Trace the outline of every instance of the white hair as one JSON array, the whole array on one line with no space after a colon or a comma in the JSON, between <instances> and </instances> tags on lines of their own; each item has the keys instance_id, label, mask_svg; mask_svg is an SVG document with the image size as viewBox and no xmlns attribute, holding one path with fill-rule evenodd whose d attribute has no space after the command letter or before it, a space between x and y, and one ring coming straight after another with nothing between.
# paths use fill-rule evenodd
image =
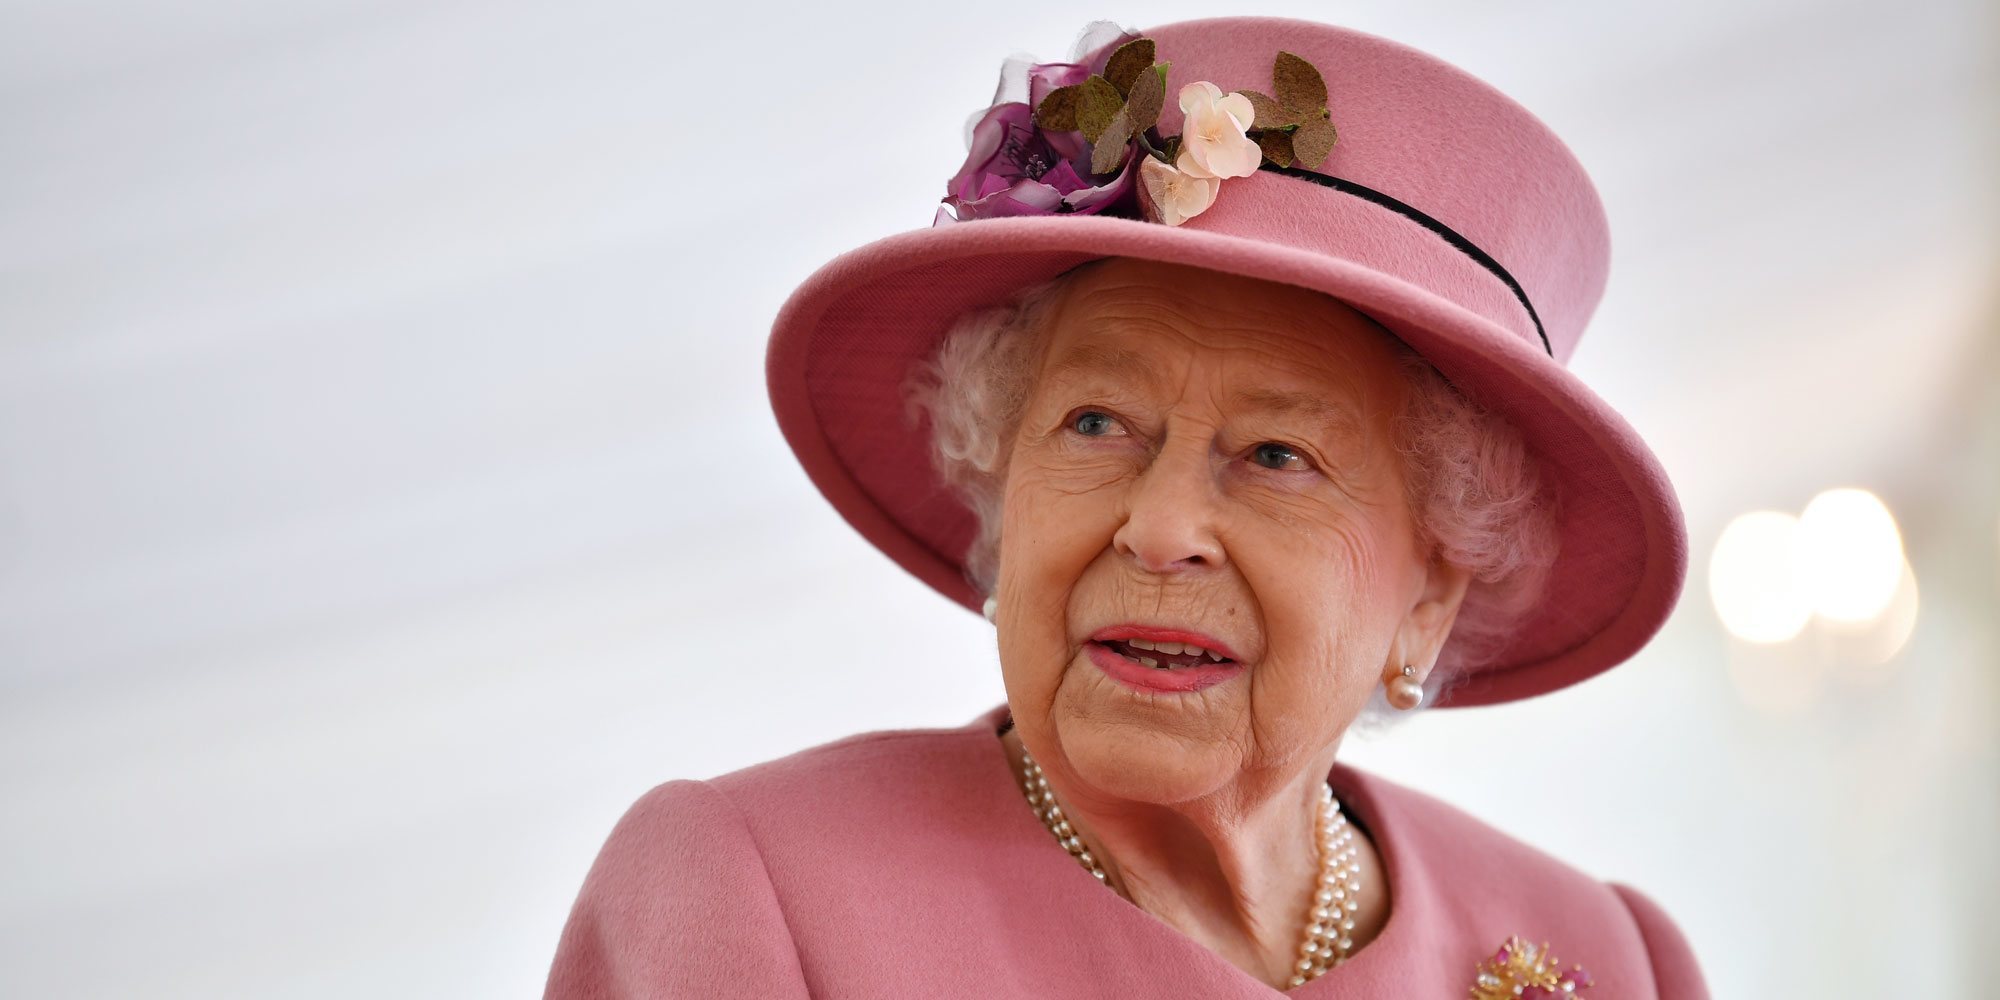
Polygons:
<instances>
[{"instance_id":1,"label":"white hair","mask_svg":"<svg viewBox=\"0 0 2000 1000\"><path fill-rule=\"evenodd\" d=\"M1468 399L1418 353L1383 330L1398 351L1398 369L1409 387L1394 424L1404 467L1405 493L1421 549L1471 571L1472 578L1438 663L1424 682L1427 706L1476 668L1500 656L1518 621L1541 598L1560 543L1557 507L1519 433L1505 420ZM949 329L936 353L915 369L907 390L913 413L929 416L935 467L976 515L978 528L963 561L969 578L985 593L992 593L997 578L1002 494L1009 449L1046 340L1050 314L1078 268L1020 291L1000 305L967 312ZM1378 683L1360 717L1364 729L1408 714L1391 709Z\"/></svg>"}]
</instances>

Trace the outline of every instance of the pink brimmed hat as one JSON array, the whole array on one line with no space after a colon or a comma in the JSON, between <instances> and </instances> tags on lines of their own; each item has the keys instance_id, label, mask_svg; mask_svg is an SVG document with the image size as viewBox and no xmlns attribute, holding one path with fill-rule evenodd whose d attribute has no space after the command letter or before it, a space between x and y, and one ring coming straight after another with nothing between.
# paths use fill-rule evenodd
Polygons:
<instances>
[{"instance_id":1,"label":"pink brimmed hat","mask_svg":"<svg viewBox=\"0 0 2000 1000\"><path fill-rule=\"evenodd\" d=\"M1016 95L998 100L971 131L972 150L933 226L882 239L838 257L807 278L779 312L769 346L767 378L779 426L815 484L857 530L911 573L968 609L984 602L961 564L977 529L973 513L935 473L926 426L908 416L905 383L958 317L1091 260L1119 256L1190 265L1322 291L1371 316L1427 359L1462 392L1518 427L1558 498L1562 545L1543 600L1523 619L1498 658L1475 668L1438 703L1460 707L1519 699L1565 687L1627 660L1657 632L1676 603L1687 569L1686 531L1677 499L1660 463L1625 420L1565 368L1607 280L1608 238L1603 208L1580 163L1542 121L1485 83L1429 55L1365 33L1290 19L1233 17L1174 23L1084 49L1074 63L1013 67ZM1439 667L1453 669L1449 642Z\"/></svg>"}]
</instances>

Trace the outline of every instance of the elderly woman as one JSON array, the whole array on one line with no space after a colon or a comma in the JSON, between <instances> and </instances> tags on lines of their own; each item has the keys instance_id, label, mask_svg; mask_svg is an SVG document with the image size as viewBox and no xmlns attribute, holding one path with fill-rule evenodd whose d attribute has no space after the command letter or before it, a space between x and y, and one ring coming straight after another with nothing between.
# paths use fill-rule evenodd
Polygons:
<instances>
[{"instance_id":1,"label":"elderly woman","mask_svg":"<svg viewBox=\"0 0 2000 1000\"><path fill-rule=\"evenodd\" d=\"M877 242L827 265L794 294L773 331L769 373L780 426L817 484L851 524L915 575L994 622L1007 701L963 727L865 733L706 781L672 780L644 796L616 826L587 879L556 952L548 997L1022 997L1189 996L1702 998L1702 976L1679 929L1640 891L1590 876L1434 799L1339 762L1344 736L1363 718L1524 698L1579 681L1625 660L1655 632L1677 598L1686 563L1681 515L1657 462L1622 420L1563 367L1602 291L1608 250L1601 207L1579 164L1544 126L1504 96L1432 57L1356 32L1294 21L1233 18L1086 34L1073 63L1012 67L933 228Z\"/></svg>"}]
</instances>

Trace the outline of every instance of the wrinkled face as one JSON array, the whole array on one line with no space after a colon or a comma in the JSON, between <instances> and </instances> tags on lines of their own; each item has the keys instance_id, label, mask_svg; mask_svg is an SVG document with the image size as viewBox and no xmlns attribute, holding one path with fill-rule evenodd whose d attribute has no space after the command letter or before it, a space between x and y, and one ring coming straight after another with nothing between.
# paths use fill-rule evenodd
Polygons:
<instances>
[{"instance_id":1,"label":"wrinkled face","mask_svg":"<svg viewBox=\"0 0 2000 1000\"><path fill-rule=\"evenodd\" d=\"M1014 438L1005 483L996 614L1006 691L1022 736L1098 793L1148 802L1174 802L1236 786L1244 793L1290 780L1327 755L1383 676L1426 581L1390 424L1405 391L1389 336L1350 308L1309 291L1172 265L1116 258L1077 275L1053 317L1039 371ZM1145 661L1204 661L1191 667L1146 666Z\"/></svg>"}]
</instances>

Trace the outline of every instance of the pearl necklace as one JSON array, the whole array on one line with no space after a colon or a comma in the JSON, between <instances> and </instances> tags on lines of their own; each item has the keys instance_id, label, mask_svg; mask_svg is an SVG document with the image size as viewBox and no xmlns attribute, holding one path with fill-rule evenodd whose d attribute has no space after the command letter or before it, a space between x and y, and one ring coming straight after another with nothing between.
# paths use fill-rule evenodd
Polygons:
<instances>
[{"instance_id":1,"label":"pearl necklace","mask_svg":"<svg viewBox=\"0 0 2000 1000\"><path fill-rule=\"evenodd\" d=\"M1358 853L1353 832L1329 786L1322 785L1318 823L1319 852L1321 867L1316 890L1290 986L1297 987L1346 960L1350 952L1360 889ZM1101 883L1109 887L1107 873L1081 840L1057 802L1043 772L1023 746L1024 791L1029 804L1061 845Z\"/></svg>"}]
</instances>

